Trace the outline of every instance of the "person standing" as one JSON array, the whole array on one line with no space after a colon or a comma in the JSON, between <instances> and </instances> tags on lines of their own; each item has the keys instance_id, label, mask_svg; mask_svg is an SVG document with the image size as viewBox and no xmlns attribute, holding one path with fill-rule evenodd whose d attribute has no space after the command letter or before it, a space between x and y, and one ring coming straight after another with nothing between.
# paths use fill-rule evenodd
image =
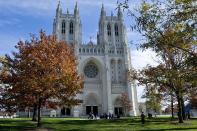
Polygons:
<instances>
[{"instance_id":1,"label":"person standing","mask_svg":"<svg viewBox=\"0 0 197 131\"><path fill-rule=\"evenodd\" d=\"M141 114L141 121L143 125L145 122L145 116L143 111Z\"/></svg>"}]
</instances>

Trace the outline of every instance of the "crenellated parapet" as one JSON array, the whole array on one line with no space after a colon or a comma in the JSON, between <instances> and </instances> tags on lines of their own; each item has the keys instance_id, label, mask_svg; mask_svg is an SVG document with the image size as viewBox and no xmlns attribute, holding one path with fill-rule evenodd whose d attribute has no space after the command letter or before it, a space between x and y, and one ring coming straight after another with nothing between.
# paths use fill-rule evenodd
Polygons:
<instances>
[{"instance_id":1,"label":"crenellated parapet","mask_svg":"<svg viewBox=\"0 0 197 131\"><path fill-rule=\"evenodd\" d=\"M115 48L107 48L109 49L105 50L106 47L105 46L97 45L81 44L78 46L78 51L79 55L99 55L103 56L107 54L109 56L114 56L112 57L116 56L123 57L124 55L124 50L125 49L121 48L115 50Z\"/></svg>"}]
</instances>

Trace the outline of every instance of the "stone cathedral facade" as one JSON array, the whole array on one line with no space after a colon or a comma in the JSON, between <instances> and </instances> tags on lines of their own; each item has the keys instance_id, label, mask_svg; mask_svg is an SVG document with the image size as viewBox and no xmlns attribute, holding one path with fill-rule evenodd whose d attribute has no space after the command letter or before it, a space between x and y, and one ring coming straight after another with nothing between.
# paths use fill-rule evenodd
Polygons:
<instances>
[{"instance_id":1,"label":"stone cathedral facade","mask_svg":"<svg viewBox=\"0 0 197 131\"><path fill-rule=\"evenodd\" d=\"M78 59L78 72L84 75L85 79L83 93L76 96L84 102L78 106L70 107L64 106L57 110L56 111L57 116L68 115L74 116L76 117L81 116L85 116L91 112L95 114L100 115L104 113L111 113L120 115L124 113L123 107L121 106L120 99L121 93L127 93L132 104L132 110L128 113L131 115L137 115L137 93L135 83L127 82L126 71L131 68L130 51L128 47L127 37L126 30L123 20L123 15L120 8L117 12L117 16L107 16L103 5L102 5L99 22L99 28L97 34L97 43L94 43L91 41L85 44L82 44L82 24L80 19L80 15L78 7L76 2L73 14L68 12L63 13L60 3L59 3L56 10L56 14L53 25L53 34L55 34L58 40L62 40L75 45L75 54Z\"/></svg>"}]
</instances>

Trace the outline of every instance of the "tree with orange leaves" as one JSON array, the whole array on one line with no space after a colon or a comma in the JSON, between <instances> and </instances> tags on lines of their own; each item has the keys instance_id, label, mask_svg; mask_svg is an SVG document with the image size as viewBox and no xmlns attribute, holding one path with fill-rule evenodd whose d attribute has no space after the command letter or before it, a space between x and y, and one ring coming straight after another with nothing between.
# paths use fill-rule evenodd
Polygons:
<instances>
[{"instance_id":1,"label":"tree with orange leaves","mask_svg":"<svg viewBox=\"0 0 197 131\"><path fill-rule=\"evenodd\" d=\"M40 111L43 106L50 101L57 104L57 105L61 104L65 104L74 105L78 104L80 100L76 99L76 95L82 91L83 85L83 81L81 76L77 72L77 61L74 55L74 51L72 47L62 41L58 42L55 36L47 36L42 30L39 38L32 36L30 41L20 41L16 47L19 51L13 53L13 58L7 55L5 59L8 62L2 64L8 66L8 75L2 79L5 82L10 85L10 89L13 94L18 96L15 100L19 99L18 103L24 103L29 102L32 104L24 104L24 106L30 105L31 107L36 106L38 111L38 122L37 126L39 127L41 123L40 122Z\"/></svg>"}]
</instances>

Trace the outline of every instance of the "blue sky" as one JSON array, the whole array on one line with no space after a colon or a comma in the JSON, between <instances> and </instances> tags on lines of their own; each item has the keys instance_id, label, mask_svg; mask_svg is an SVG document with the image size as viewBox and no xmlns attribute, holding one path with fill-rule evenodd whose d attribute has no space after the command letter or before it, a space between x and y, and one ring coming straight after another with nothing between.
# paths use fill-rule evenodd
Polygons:
<instances>
[{"instance_id":1,"label":"blue sky","mask_svg":"<svg viewBox=\"0 0 197 131\"><path fill-rule=\"evenodd\" d=\"M58 0L0 0L0 55L11 54L12 51L16 49L14 47L19 40L26 40L30 38L29 35L30 33L37 34L41 29L45 30L47 34L51 34L52 30L53 20L55 16L55 11L57 6ZM73 13L74 8L76 1L78 2L80 12L80 16L82 21L82 26L83 42L88 42L91 36L95 42L96 40L96 34L98 30L98 24L100 13L100 9L103 2L107 15L111 15L111 11L115 16L116 14L117 0L66 0L61 0L61 5L64 13L68 9L70 13ZM125 19L125 23L127 27L127 32L129 43L131 40L133 44L128 44L132 47L131 50L131 54L132 64L135 69L139 69L143 68L147 64L157 65L156 61L155 55L152 51L148 50L149 51L143 52L137 50L135 44L138 44L142 38L141 39L140 35L130 29L129 26L133 24L132 18L128 17L124 11ZM130 0L130 4L131 9L138 6L140 0ZM142 88L138 88L138 97L140 98L142 92Z\"/></svg>"}]
</instances>

